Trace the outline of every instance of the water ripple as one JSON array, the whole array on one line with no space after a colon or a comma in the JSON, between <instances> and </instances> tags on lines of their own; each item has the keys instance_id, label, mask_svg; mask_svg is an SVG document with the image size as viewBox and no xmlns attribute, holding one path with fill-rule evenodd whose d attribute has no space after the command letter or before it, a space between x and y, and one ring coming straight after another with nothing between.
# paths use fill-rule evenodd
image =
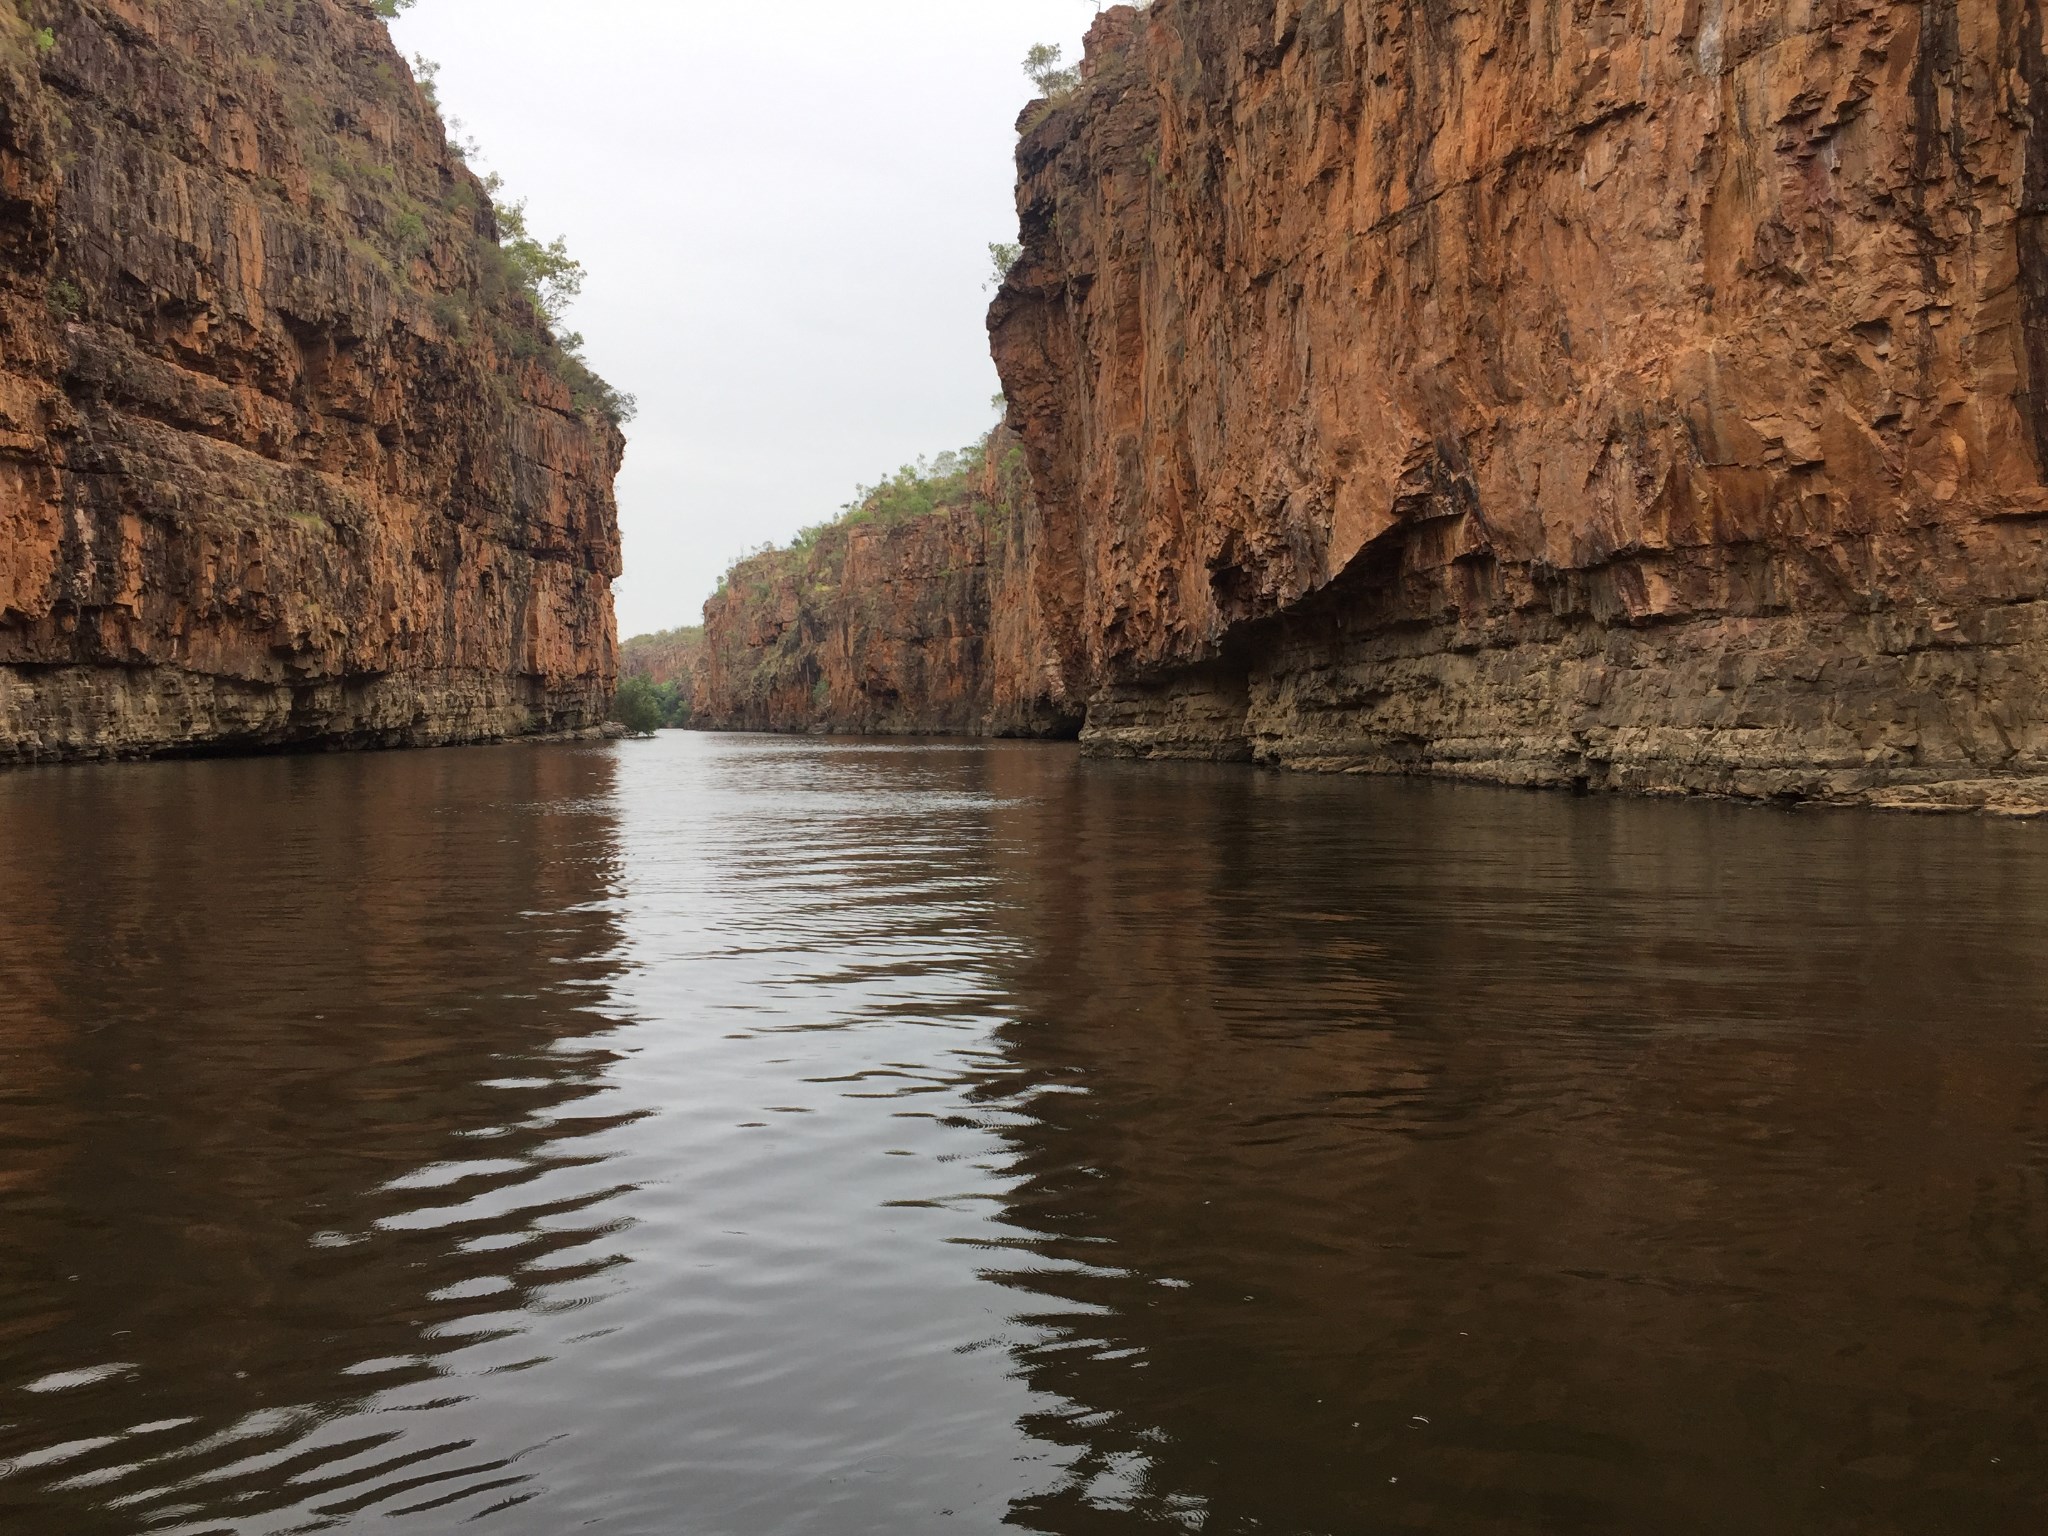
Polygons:
<instances>
[{"instance_id":1,"label":"water ripple","mask_svg":"<svg viewBox=\"0 0 2048 1536\"><path fill-rule=\"evenodd\" d=\"M56 1533L563 1532L1280 1531L2032 1531L2048 1479L2048 866L2040 829L1589 801L1211 769L1084 764L1062 747L668 737L646 744L157 765L0 777L0 1527Z\"/></svg>"}]
</instances>

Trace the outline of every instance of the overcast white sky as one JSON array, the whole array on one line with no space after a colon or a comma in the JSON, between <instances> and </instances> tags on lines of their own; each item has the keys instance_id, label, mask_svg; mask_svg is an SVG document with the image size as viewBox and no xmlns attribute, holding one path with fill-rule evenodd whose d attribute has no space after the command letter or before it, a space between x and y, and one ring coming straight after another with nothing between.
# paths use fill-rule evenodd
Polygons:
<instances>
[{"instance_id":1,"label":"overcast white sky","mask_svg":"<svg viewBox=\"0 0 2048 1536\"><path fill-rule=\"evenodd\" d=\"M640 403L619 485L627 572L616 588L622 637L700 620L701 603L734 555L832 515L853 491L913 457L968 443L993 422L994 375L984 329L989 242L1014 239L1014 118L1033 93L1020 64L1033 42L1057 42L1076 58L1094 0L599 0L422 0L393 26L401 48L441 62L441 101L529 210L537 235L565 234L590 279L569 323L584 333L593 365Z\"/></svg>"}]
</instances>

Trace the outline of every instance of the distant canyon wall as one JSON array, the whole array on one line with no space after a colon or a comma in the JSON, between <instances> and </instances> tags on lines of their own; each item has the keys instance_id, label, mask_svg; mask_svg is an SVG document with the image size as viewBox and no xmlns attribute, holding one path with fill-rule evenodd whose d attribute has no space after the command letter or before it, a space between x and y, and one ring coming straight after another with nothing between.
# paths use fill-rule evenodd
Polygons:
<instances>
[{"instance_id":1,"label":"distant canyon wall","mask_svg":"<svg viewBox=\"0 0 2048 1536\"><path fill-rule=\"evenodd\" d=\"M366 0L0 0L0 763L274 746L426 744L583 729L602 720L617 668L610 585L621 564L613 487L624 441L507 273L488 194L449 146L442 124Z\"/></svg>"},{"instance_id":2,"label":"distant canyon wall","mask_svg":"<svg viewBox=\"0 0 2048 1536\"><path fill-rule=\"evenodd\" d=\"M1468 6L1360 0L1160 0L1097 20L1080 89L1027 115L1019 156L1023 251L990 315L995 354L1043 514L1043 587L1097 751L1256 760L1306 769L1431 772L1521 783L1911 804L2039 807L2048 747L2048 70L2040 6L2024 0L1584 0Z\"/></svg>"},{"instance_id":3,"label":"distant canyon wall","mask_svg":"<svg viewBox=\"0 0 2048 1536\"><path fill-rule=\"evenodd\" d=\"M701 666L704 647L703 628L694 626L671 631L634 637L621 643L619 654L620 677L642 677L658 685L675 684L688 693L693 691L696 676Z\"/></svg>"},{"instance_id":4,"label":"distant canyon wall","mask_svg":"<svg viewBox=\"0 0 2048 1536\"><path fill-rule=\"evenodd\" d=\"M703 653L697 665L693 724L710 729L828 733L1072 736L1081 726L1081 705L1067 683L1066 659L1073 643L1043 599L1047 569L1040 557L1041 520L1015 439L997 431L977 472L951 503L899 522L847 520L822 528L809 543L740 561L705 608Z\"/></svg>"}]
</instances>

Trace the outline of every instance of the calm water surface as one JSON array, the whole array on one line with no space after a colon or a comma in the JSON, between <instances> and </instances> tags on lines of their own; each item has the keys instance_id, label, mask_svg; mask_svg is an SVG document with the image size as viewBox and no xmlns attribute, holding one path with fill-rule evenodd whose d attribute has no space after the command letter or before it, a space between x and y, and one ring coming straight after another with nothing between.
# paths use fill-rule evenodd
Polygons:
<instances>
[{"instance_id":1,"label":"calm water surface","mask_svg":"<svg viewBox=\"0 0 2048 1536\"><path fill-rule=\"evenodd\" d=\"M17 1532L892 1533L2035 1533L2048 1499L2048 828L1597 800L1205 769L1087 764L1063 747L845 744L667 735L652 743L94 768L0 776L0 1522Z\"/></svg>"}]
</instances>

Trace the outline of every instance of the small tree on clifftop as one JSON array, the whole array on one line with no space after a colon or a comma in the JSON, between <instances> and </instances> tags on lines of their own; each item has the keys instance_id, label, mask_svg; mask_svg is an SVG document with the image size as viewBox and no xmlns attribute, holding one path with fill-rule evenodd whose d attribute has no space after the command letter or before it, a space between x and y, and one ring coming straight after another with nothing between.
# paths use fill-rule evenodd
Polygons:
<instances>
[{"instance_id":1,"label":"small tree on clifftop","mask_svg":"<svg viewBox=\"0 0 2048 1536\"><path fill-rule=\"evenodd\" d=\"M1030 49L1024 61L1024 71L1045 98L1057 100L1071 94L1080 84L1079 69L1061 66L1063 51L1059 45L1037 44Z\"/></svg>"},{"instance_id":2,"label":"small tree on clifftop","mask_svg":"<svg viewBox=\"0 0 2048 1536\"><path fill-rule=\"evenodd\" d=\"M529 231L524 200L513 202L494 202L494 210L500 229L500 246L514 275L550 328L559 330L571 303L581 294L587 270L569 254L564 237L543 243ZM501 184L495 173L484 184L494 194Z\"/></svg>"}]
</instances>

